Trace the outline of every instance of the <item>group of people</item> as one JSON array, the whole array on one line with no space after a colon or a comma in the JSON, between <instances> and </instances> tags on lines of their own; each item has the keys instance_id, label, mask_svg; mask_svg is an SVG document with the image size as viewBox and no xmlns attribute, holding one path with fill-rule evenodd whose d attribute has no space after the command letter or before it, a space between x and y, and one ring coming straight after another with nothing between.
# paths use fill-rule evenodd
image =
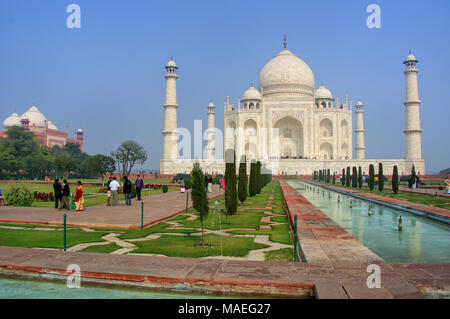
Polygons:
<instances>
[{"instance_id":1,"label":"group of people","mask_svg":"<svg viewBox=\"0 0 450 319\"><path fill-rule=\"evenodd\" d=\"M115 176L114 177L110 176L107 185L107 206L118 206L118 195L120 184ZM125 206L131 206L132 183L129 179L128 176L124 176L124 181L122 190L125 198ZM144 188L144 182L139 173L135 182L135 186L137 198L137 200L141 200L142 189Z\"/></svg>"},{"instance_id":2,"label":"group of people","mask_svg":"<svg viewBox=\"0 0 450 319\"><path fill-rule=\"evenodd\" d=\"M213 180L211 175L206 175L204 176L205 182L205 188L208 193L211 193L212 191L212 186Z\"/></svg>"},{"instance_id":3,"label":"group of people","mask_svg":"<svg viewBox=\"0 0 450 319\"><path fill-rule=\"evenodd\" d=\"M53 184L55 203L55 208L60 210L65 209L70 210L71 208L69 201L69 196L71 195L69 183L64 178L62 183L56 178ZM83 204L84 206L84 188L82 182L78 181L75 195L74 200L76 208L75 211L83 211L84 209Z\"/></svg>"}]
</instances>

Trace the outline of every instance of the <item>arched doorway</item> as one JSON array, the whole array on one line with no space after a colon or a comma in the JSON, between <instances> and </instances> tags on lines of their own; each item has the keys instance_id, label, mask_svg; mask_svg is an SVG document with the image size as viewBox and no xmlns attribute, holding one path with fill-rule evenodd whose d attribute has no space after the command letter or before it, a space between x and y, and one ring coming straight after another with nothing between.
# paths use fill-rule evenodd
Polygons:
<instances>
[{"instance_id":1,"label":"arched doorway","mask_svg":"<svg viewBox=\"0 0 450 319\"><path fill-rule=\"evenodd\" d=\"M300 121L290 116L286 116L276 122L273 129L278 129L279 138L278 145L274 147L272 147L272 151L276 152L276 147L278 148L278 154L272 154L287 158L298 157L303 156L303 127Z\"/></svg>"},{"instance_id":2,"label":"arched doorway","mask_svg":"<svg viewBox=\"0 0 450 319\"><path fill-rule=\"evenodd\" d=\"M331 144L327 142L320 144L320 158L326 160L332 159L333 155L333 148Z\"/></svg>"},{"instance_id":3,"label":"arched doorway","mask_svg":"<svg viewBox=\"0 0 450 319\"><path fill-rule=\"evenodd\" d=\"M248 160L256 159L257 157L257 124L255 120L249 119L244 124L245 146L245 154Z\"/></svg>"}]
</instances>

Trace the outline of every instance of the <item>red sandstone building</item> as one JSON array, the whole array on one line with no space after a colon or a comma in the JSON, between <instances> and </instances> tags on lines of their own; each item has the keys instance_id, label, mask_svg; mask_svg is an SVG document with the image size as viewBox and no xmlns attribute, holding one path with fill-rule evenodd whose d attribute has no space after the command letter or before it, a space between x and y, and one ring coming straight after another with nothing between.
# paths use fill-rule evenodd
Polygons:
<instances>
[{"instance_id":1,"label":"red sandstone building","mask_svg":"<svg viewBox=\"0 0 450 319\"><path fill-rule=\"evenodd\" d=\"M0 137L5 139L7 128L14 126L22 126L36 135L39 139L40 145L50 147L57 146L62 147L68 143L75 143L80 145L80 150L82 150L83 144L83 137L84 133L82 129L78 129L75 133L75 137L73 138L68 137L68 132L60 130L38 110L36 106L32 105L25 113L20 116L15 112L3 121L3 130L0 130Z\"/></svg>"}]
</instances>

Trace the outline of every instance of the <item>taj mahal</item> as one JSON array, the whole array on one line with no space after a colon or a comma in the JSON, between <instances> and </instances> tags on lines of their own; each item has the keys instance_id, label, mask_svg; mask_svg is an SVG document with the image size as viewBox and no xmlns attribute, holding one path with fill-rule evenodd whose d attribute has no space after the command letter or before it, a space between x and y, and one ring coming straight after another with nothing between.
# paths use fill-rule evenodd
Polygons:
<instances>
[{"instance_id":1,"label":"taj mahal","mask_svg":"<svg viewBox=\"0 0 450 319\"><path fill-rule=\"evenodd\" d=\"M353 105L347 94L342 101L334 97L331 91L322 84L316 89L314 73L306 63L289 50L285 38L282 51L270 60L260 71L257 88L252 86L246 90L236 104L231 104L228 96L224 104L224 134L220 136L215 129L215 105L211 101L207 107L208 126L206 151L203 159L192 159L180 158L178 149L177 108L176 81L178 77L176 64L172 58L166 66L166 100L164 106L164 148L163 157L160 162L160 172L165 175L191 171L194 161L198 161L205 172L212 173L224 173L225 163L223 158L216 158L216 144L235 151L237 165L242 155L245 155L248 163L252 160L258 160L274 174L301 175L311 175L315 170L326 169L337 172L348 166L361 166L363 171L367 173L370 164L383 163L386 174L390 174L394 165L398 165L399 174L409 174L413 165L419 174L425 174L425 163L422 157L421 147L420 104L417 77L418 73L416 57L410 53L405 60L406 96L404 103L405 111L405 155L403 159L366 159L365 154L366 148L364 140L364 105L360 99ZM224 143L216 143L216 138L222 138ZM353 108L356 122L353 130ZM355 135L356 146L353 145L353 131ZM352 155L355 148L355 159Z\"/></svg>"}]
</instances>

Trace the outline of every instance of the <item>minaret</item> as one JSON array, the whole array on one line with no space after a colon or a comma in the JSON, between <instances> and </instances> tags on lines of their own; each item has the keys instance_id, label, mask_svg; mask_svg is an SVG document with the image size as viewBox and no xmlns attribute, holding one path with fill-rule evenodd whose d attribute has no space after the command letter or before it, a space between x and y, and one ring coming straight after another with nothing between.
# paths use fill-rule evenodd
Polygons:
<instances>
[{"instance_id":1,"label":"minaret","mask_svg":"<svg viewBox=\"0 0 450 319\"><path fill-rule=\"evenodd\" d=\"M410 53L404 62L406 69L404 72L406 79L406 99L404 103L406 110L406 119L404 132L406 139L406 149L405 158L409 160L417 160L422 159L421 142L421 136L422 130L420 124L420 114L419 107L421 102L419 98L418 89L418 82L417 80L418 70L415 65L419 62L414 55Z\"/></svg>"},{"instance_id":2,"label":"minaret","mask_svg":"<svg viewBox=\"0 0 450 319\"><path fill-rule=\"evenodd\" d=\"M210 102L208 106L208 123L207 144L207 159L210 160L214 160L215 156L215 107L213 102Z\"/></svg>"},{"instance_id":3,"label":"minaret","mask_svg":"<svg viewBox=\"0 0 450 319\"><path fill-rule=\"evenodd\" d=\"M359 100L358 100L355 106L356 110L355 109L356 117L356 127L355 131L356 135L356 148L355 146L356 154L356 159L361 160L365 159L365 151L364 134L363 113L363 103Z\"/></svg>"},{"instance_id":4,"label":"minaret","mask_svg":"<svg viewBox=\"0 0 450 319\"><path fill-rule=\"evenodd\" d=\"M177 141L178 137L177 126L177 109L178 107L176 93L176 81L178 77L176 73L178 67L172 58L168 63L166 67L166 73L165 77L166 81L166 100L164 106L165 111L164 120L164 129L162 133L164 137L164 147L163 160L172 160L177 158Z\"/></svg>"}]
</instances>

